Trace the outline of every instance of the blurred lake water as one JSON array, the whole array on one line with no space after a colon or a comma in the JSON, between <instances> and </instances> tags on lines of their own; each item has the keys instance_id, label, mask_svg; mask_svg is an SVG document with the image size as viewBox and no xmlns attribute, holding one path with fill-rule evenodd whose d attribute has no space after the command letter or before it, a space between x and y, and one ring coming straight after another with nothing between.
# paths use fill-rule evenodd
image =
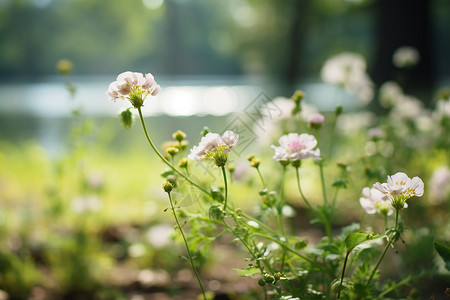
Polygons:
<instances>
[{"instance_id":1,"label":"blurred lake water","mask_svg":"<svg viewBox=\"0 0 450 300\"><path fill-rule=\"evenodd\" d=\"M70 77L72 83L76 88L75 96L71 97L62 77L48 77L32 82L0 82L0 140L8 140L14 142L29 140L35 141L50 152L58 152L66 141L66 137L70 129L73 109L78 109L84 116L97 120L117 120L118 113L124 109L130 107L128 101L111 102L105 93L110 82L115 80L114 76L85 77ZM150 116L161 135L171 136L171 130L182 129L188 132L192 129L196 132L205 125L224 126L228 116L241 113L250 105L261 98L269 101L278 96L289 97L295 91L286 89L273 81L259 78L201 76L203 77L158 77L158 82L162 88L161 93L146 102L143 110L144 116ZM341 104L352 106L351 102L346 104L347 94L337 91L336 87L317 82L311 82L298 85L300 89L304 90L307 96L306 101L311 103L320 110L334 110L334 101L339 97Z\"/></svg>"}]
</instances>

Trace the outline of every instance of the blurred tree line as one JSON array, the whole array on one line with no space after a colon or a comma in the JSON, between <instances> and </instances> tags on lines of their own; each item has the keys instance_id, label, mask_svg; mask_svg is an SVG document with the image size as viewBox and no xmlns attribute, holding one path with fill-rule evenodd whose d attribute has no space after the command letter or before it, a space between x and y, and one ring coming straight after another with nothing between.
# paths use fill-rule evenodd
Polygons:
<instances>
[{"instance_id":1,"label":"blurred tree line","mask_svg":"<svg viewBox=\"0 0 450 300\"><path fill-rule=\"evenodd\" d=\"M377 83L391 78L393 69L390 59L395 48L406 44L419 48L422 55L421 66L417 76L430 83L434 77L446 74L450 60L446 54L450 45L450 31L448 17L450 13L450 0L286 0L280 1L268 0L82 0L0 0L0 77L46 75L54 73L54 65L59 58L68 58L74 62L77 74L115 74L124 70L149 71L160 74L215 74L224 75L247 74L269 74L288 84L303 79L318 75L323 62L332 55L344 51L360 52L368 59L369 67Z\"/></svg>"}]
</instances>

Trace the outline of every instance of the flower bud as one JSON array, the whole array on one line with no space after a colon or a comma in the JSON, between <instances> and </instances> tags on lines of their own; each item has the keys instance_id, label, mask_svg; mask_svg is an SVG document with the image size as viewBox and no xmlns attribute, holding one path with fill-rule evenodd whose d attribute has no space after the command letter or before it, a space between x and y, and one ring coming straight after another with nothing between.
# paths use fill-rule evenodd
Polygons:
<instances>
[{"instance_id":1,"label":"flower bud","mask_svg":"<svg viewBox=\"0 0 450 300\"><path fill-rule=\"evenodd\" d=\"M335 111L335 115L338 116L341 114L342 114L343 109L344 108L340 105L336 107Z\"/></svg>"},{"instance_id":2,"label":"flower bud","mask_svg":"<svg viewBox=\"0 0 450 300\"><path fill-rule=\"evenodd\" d=\"M178 164L178 167L184 169L182 168L187 168L188 166L188 160L187 158L184 158L180 159L180 160Z\"/></svg>"},{"instance_id":3,"label":"flower bud","mask_svg":"<svg viewBox=\"0 0 450 300\"><path fill-rule=\"evenodd\" d=\"M181 141L182 141L186 138L186 134L180 130L177 130L176 132L172 134L172 137L176 140L181 143Z\"/></svg>"},{"instance_id":4,"label":"flower bud","mask_svg":"<svg viewBox=\"0 0 450 300\"><path fill-rule=\"evenodd\" d=\"M222 221L224 217L224 212L221 207L217 205L214 205L209 208L209 213L208 211L209 217L210 219L216 221Z\"/></svg>"},{"instance_id":5,"label":"flower bud","mask_svg":"<svg viewBox=\"0 0 450 300\"><path fill-rule=\"evenodd\" d=\"M167 193L170 193L172 191L173 187L173 185L168 181L166 181L162 186L164 191Z\"/></svg>"},{"instance_id":6,"label":"flower bud","mask_svg":"<svg viewBox=\"0 0 450 300\"><path fill-rule=\"evenodd\" d=\"M261 279L258 280L258 285L262 287L266 284L266 281L265 280L261 278Z\"/></svg>"},{"instance_id":7,"label":"flower bud","mask_svg":"<svg viewBox=\"0 0 450 300\"><path fill-rule=\"evenodd\" d=\"M166 179L172 186L172 187L176 187L177 185L177 180L175 175L168 175Z\"/></svg>"},{"instance_id":8,"label":"flower bud","mask_svg":"<svg viewBox=\"0 0 450 300\"><path fill-rule=\"evenodd\" d=\"M64 75L71 73L71 72L73 69L73 65L70 60L64 59L62 59L58 61L56 65L56 68L58 72Z\"/></svg>"},{"instance_id":9,"label":"flower bud","mask_svg":"<svg viewBox=\"0 0 450 300\"><path fill-rule=\"evenodd\" d=\"M298 168L299 168L301 164L301 160L294 160L296 161L292 161L291 163L293 167Z\"/></svg>"},{"instance_id":10,"label":"flower bud","mask_svg":"<svg viewBox=\"0 0 450 300\"><path fill-rule=\"evenodd\" d=\"M300 90L296 90L298 91L295 91L291 98L296 104L301 102L301 101L304 97L304 92Z\"/></svg>"},{"instance_id":11,"label":"flower bud","mask_svg":"<svg viewBox=\"0 0 450 300\"><path fill-rule=\"evenodd\" d=\"M235 165L231 164L229 164L228 167L229 172L232 174L233 174L236 168Z\"/></svg>"},{"instance_id":12,"label":"flower bud","mask_svg":"<svg viewBox=\"0 0 450 300\"><path fill-rule=\"evenodd\" d=\"M202 137L205 137L210 131L208 127L206 126L205 126L202 131L201 134Z\"/></svg>"},{"instance_id":13,"label":"flower bud","mask_svg":"<svg viewBox=\"0 0 450 300\"><path fill-rule=\"evenodd\" d=\"M127 129L128 129L132 126L133 120L132 112L129 110L132 108L128 108L120 113L121 123L122 121L123 126Z\"/></svg>"},{"instance_id":14,"label":"flower bud","mask_svg":"<svg viewBox=\"0 0 450 300\"><path fill-rule=\"evenodd\" d=\"M253 158L250 162L250 166L254 168L258 168L260 164L260 159L257 158Z\"/></svg>"},{"instance_id":15,"label":"flower bud","mask_svg":"<svg viewBox=\"0 0 450 300\"><path fill-rule=\"evenodd\" d=\"M319 129L321 128L323 124L325 119L323 115L321 114L312 114L308 119L308 128Z\"/></svg>"},{"instance_id":16,"label":"flower bud","mask_svg":"<svg viewBox=\"0 0 450 300\"><path fill-rule=\"evenodd\" d=\"M174 156L179 152L179 149L175 147L170 147L166 149L167 153L171 156L173 157Z\"/></svg>"},{"instance_id":17,"label":"flower bud","mask_svg":"<svg viewBox=\"0 0 450 300\"><path fill-rule=\"evenodd\" d=\"M217 188L218 187L211 186L211 195L213 199L219 202L223 202L224 201L224 197L222 193L221 189Z\"/></svg>"},{"instance_id":18,"label":"flower bud","mask_svg":"<svg viewBox=\"0 0 450 300\"><path fill-rule=\"evenodd\" d=\"M280 160L279 163L284 167L288 165L289 165L290 161L288 160Z\"/></svg>"},{"instance_id":19,"label":"flower bud","mask_svg":"<svg viewBox=\"0 0 450 300\"><path fill-rule=\"evenodd\" d=\"M250 162L254 157L255 159L255 155L253 154L249 154L251 155L247 156L247 160Z\"/></svg>"}]
</instances>

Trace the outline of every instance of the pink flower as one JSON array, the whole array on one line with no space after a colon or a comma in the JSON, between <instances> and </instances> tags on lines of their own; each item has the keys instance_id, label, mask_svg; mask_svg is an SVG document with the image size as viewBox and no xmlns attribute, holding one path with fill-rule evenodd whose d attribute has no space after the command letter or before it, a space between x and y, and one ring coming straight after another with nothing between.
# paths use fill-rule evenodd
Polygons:
<instances>
[{"instance_id":1,"label":"pink flower","mask_svg":"<svg viewBox=\"0 0 450 300\"><path fill-rule=\"evenodd\" d=\"M128 99L136 109L142 106L145 99L148 95L154 96L158 94L160 90L160 86L155 82L153 75L149 73L144 76L142 73L132 72L128 71L122 73L118 75L117 80L111 83L106 93L111 100L115 101L118 99Z\"/></svg>"},{"instance_id":2,"label":"pink flower","mask_svg":"<svg viewBox=\"0 0 450 300\"><path fill-rule=\"evenodd\" d=\"M310 128L314 128L318 129L319 128L323 125L325 118L322 114L318 114L318 113L309 116L307 122L308 120L308 127Z\"/></svg>"},{"instance_id":3,"label":"pink flower","mask_svg":"<svg viewBox=\"0 0 450 300\"><path fill-rule=\"evenodd\" d=\"M201 140L199 145L192 148L188 158L192 160L200 161L206 158L210 158L217 164L224 165L226 161L227 157L227 153L231 151L236 145L238 141L239 136L231 131L227 131L221 136L216 133L209 133L204 136Z\"/></svg>"},{"instance_id":4,"label":"pink flower","mask_svg":"<svg viewBox=\"0 0 450 300\"><path fill-rule=\"evenodd\" d=\"M311 157L315 159L320 159L320 150L318 149L312 150L317 146L317 141L315 137L311 135L307 134L303 134L299 135L296 133L292 133L282 136L279 140L280 147L272 145L272 147L275 151L275 155L273 157L274 160L279 161L285 161L289 160L294 161L304 159Z\"/></svg>"}]
</instances>

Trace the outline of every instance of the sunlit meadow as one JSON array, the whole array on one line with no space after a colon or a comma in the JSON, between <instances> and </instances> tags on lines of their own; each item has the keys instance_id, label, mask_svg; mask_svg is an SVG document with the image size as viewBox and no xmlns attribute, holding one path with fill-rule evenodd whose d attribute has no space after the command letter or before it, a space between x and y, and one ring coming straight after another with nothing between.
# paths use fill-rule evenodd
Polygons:
<instances>
[{"instance_id":1,"label":"sunlit meadow","mask_svg":"<svg viewBox=\"0 0 450 300\"><path fill-rule=\"evenodd\" d=\"M144 108L151 109L153 101L164 88L157 84L157 74L124 72L105 89L104 101L121 109L115 123L95 123L77 106L72 106L71 133L66 142L68 151L58 157L50 157L34 142L15 144L1 140L0 164L1 229L0 276L1 299L143 299L144 295L150 299L437 299L449 296L450 243L449 210L450 182L450 158L448 132L450 125L450 92L444 89L436 92L433 107L426 109L414 95L405 94L398 82L386 82L377 89L367 74L364 57L354 53L342 53L324 62L321 74L323 81L339 89L360 108L348 112L337 102L334 111L319 112L303 91L292 91L292 98L256 98L246 110L230 115L227 126L210 130L208 124L197 134L187 135L181 127L160 144L154 144L154 136L161 140L160 125L142 113ZM417 53L413 49L401 48L392 57L400 69L417 63ZM62 60L57 66L69 94L76 95L77 89L70 79L71 62ZM377 100L387 113L380 115L372 114L366 106ZM113 142L121 145L118 151L110 148ZM114 140L119 133L122 141Z\"/></svg>"}]
</instances>

